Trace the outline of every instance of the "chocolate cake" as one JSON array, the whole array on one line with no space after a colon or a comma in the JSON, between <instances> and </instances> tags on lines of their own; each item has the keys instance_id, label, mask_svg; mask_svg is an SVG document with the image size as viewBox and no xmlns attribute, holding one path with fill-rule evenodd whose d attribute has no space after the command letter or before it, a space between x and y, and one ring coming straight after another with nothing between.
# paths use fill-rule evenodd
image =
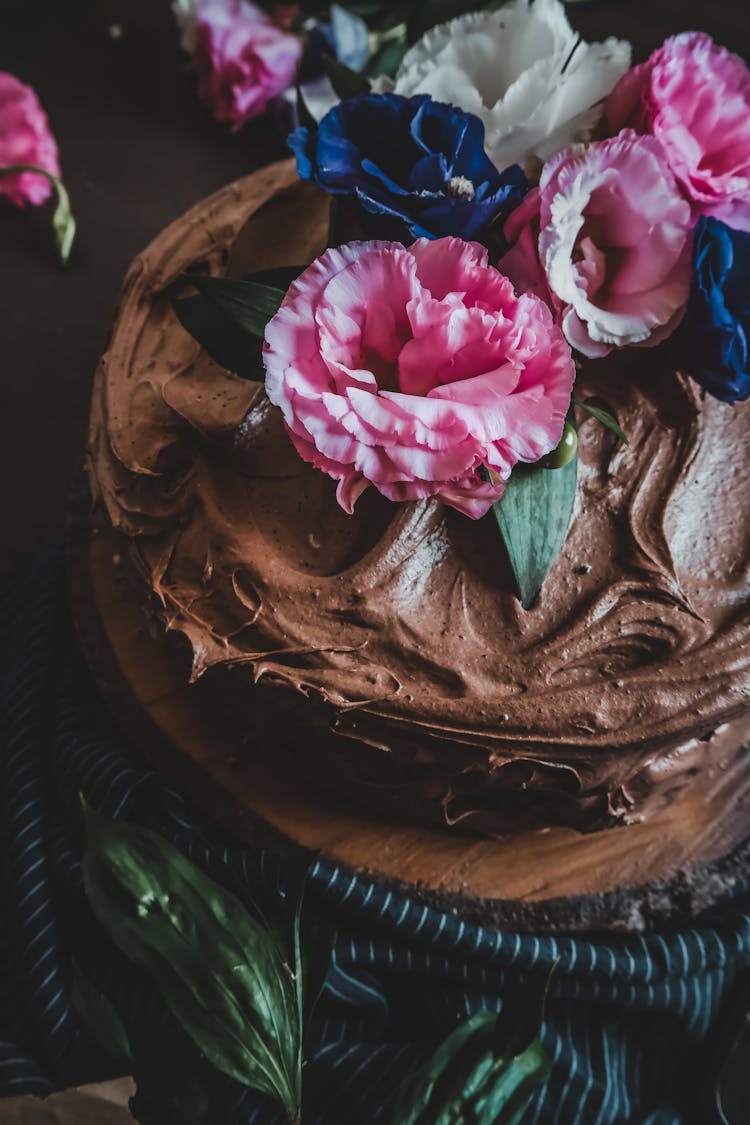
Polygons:
<instances>
[{"instance_id":1,"label":"chocolate cake","mask_svg":"<svg viewBox=\"0 0 750 1125\"><path fill-rule=\"evenodd\" d=\"M139 593L145 622L174 637L173 655L220 720L234 723L246 754L259 754L382 814L495 836L559 824L586 832L643 821L716 772L745 771L750 721L750 403L730 407L710 397L648 350L631 350L584 367L578 385L605 402L629 435L627 447L592 419L581 424L579 485L573 522L565 545L532 608L522 610L496 523L491 515L475 522L433 501L394 505L369 488L350 517L335 502L335 483L300 460L260 383L241 379L216 365L180 326L171 302L190 292L188 269L233 274L311 259L325 244L328 201L283 164L223 190L171 226L133 263L94 390L87 466L96 523L116 529L126 570Z\"/></svg>"}]
</instances>

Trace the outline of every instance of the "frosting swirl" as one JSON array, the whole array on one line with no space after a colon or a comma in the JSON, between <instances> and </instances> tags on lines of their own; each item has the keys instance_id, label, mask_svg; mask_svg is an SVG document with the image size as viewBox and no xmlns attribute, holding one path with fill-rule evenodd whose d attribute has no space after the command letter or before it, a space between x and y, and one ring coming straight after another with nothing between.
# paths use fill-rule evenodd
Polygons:
<instances>
[{"instance_id":1,"label":"frosting swirl","mask_svg":"<svg viewBox=\"0 0 750 1125\"><path fill-rule=\"evenodd\" d=\"M561 822L584 830L642 819L695 777L735 757L750 728L750 403L731 407L708 397L651 353L620 353L582 369L577 395L597 395L616 413L631 442L625 447L591 418L581 423L579 488L572 531L533 608L521 609L494 519L473 522L433 501L394 505L368 489L350 518L335 503L335 483L299 460L260 384L240 380L212 363L178 324L171 307L182 271L199 263L222 273L233 245L230 273L312 258L323 242L325 200L300 183L286 162L253 179L229 186L167 229L131 267L109 348L102 361L93 400L88 468L95 500L124 538L146 596L165 626L188 641L194 678L236 713L241 724L317 779L393 811L492 833Z\"/></svg>"}]
</instances>

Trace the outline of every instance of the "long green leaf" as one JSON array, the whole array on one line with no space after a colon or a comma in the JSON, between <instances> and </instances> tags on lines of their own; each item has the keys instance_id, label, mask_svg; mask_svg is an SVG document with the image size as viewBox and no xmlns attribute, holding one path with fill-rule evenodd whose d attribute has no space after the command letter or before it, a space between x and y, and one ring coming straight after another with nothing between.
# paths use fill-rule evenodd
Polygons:
<instances>
[{"instance_id":1,"label":"long green leaf","mask_svg":"<svg viewBox=\"0 0 750 1125\"><path fill-rule=\"evenodd\" d=\"M329 54L323 54L323 68L336 94L342 101L371 93L371 84L369 79L358 72L353 70Z\"/></svg>"},{"instance_id":2,"label":"long green leaf","mask_svg":"<svg viewBox=\"0 0 750 1125\"><path fill-rule=\"evenodd\" d=\"M72 966L72 1005L94 1041L100 1046L113 1058L120 1061L129 1061L131 1057L131 1048L126 1030L114 1006L107 996L92 982L87 978L74 960Z\"/></svg>"},{"instance_id":3,"label":"long green leaf","mask_svg":"<svg viewBox=\"0 0 750 1125\"><path fill-rule=\"evenodd\" d=\"M169 843L155 833L117 821L110 821L87 810L83 871L86 893L99 921L125 955L153 975L176 1019L208 1060L222 1072L279 1100L292 1120L298 1113L301 1099L300 1042L302 1031L298 1016L294 983L288 965L280 959L277 933L251 915L232 894L208 878Z\"/></svg>"},{"instance_id":4,"label":"long green leaf","mask_svg":"<svg viewBox=\"0 0 750 1125\"><path fill-rule=\"evenodd\" d=\"M238 326L220 308L200 294L194 296L173 301L173 308L182 327L203 347L210 357L222 367L245 379L263 381L262 342L253 334Z\"/></svg>"},{"instance_id":5,"label":"long green leaf","mask_svg":"<svg viewBox=\"0 0 750 1125\"><path fill-rule=\"evenodd\" d=\"M588 398L582 401L574 398L572 401L575 405L584 410L617 436L622 443L629 444L628 440L617 419L612 413L603 408L598 406L596 398Z\"/></svg>"},{"instance_id":6,"label":"long green leaf","mask_svg":"<svg viewBox=\"0 0 750 1125\"><path fill-rule=\"evenodd\" d=\"M558 556L567 536L575 503L578 457L574 456L563 468L547 469L538 464L530 467L519 465L513 471L502 496L493 508L513 570L522 606L527 610L532 605L548 573Z\"/></svg>"},{"instance_id":7,"label":"long green leaf","mask_svg":"<svg viewBox=\"0 0 750 1125\"><path fill-rule=\"evenodd\" d=\"M276 314L287 290L252 280L238 280L198 275L191 275L190 279L201 295L209 300L235 324L260 339L264 337L266 327L269 321Z\"/></svg>"},{"instance_id":8,"label":"long green leaf","mask_svg":"<svg viewBox=\"0 0 750 1125\"><path fill-rule=\"evenodd\" d=\"M199 291L198 295L173 301L173 307L180 323L202 346L217 363L243 378L263 380L262 342L268 320L273 316L289 286L303 270L303 266L286 266L260 271L243 280L190 276L190 280Z\"/></svg>"},{"instance_id":9,"label":"long green leaf","mask_svg":"<svg viewBox=\"0 0 750 1125\"><path fill-rule=\"evenodd\" d=\"M534 1092L548 1076L550 1063L538 1040L548 980L547 976L538 976L504 998L501 1013L480 1012L460 1024L417 1071L408 1076L396 1092L392 1125L518 1125Z\"/></svg>"}]
</instances>

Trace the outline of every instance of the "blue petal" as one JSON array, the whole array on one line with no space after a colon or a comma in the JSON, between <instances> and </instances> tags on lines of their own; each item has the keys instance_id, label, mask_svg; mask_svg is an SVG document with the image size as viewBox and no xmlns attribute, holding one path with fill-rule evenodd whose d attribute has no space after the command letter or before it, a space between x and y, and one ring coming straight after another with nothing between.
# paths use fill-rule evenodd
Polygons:
<instances>
[{"instance_id":1,"label":"blue petal","mask_svg":"<svg viewBox=\"0 0 750 1125\"><path fill-rule=\"evenodd\" d=\"M688 309L681 325L668 345L677 362L714 396L729 403L750 398L750 372L748 368L748 337L750 333L750 233L735 231L717 219L701 217L695 227L693 257L694 277Z\"/></svg>"},{"instance_id":2,"label":"blue petal","mask_svg":"<svg viewBox=\"0 0 750 1125\"><path fill-rule=\"evenodd\" d=\"M332 37L336 58L350 68L357 71L362 70L370 59L369 30L364 20L334 2L330 8Z\"/></svg>"}]
</instances>

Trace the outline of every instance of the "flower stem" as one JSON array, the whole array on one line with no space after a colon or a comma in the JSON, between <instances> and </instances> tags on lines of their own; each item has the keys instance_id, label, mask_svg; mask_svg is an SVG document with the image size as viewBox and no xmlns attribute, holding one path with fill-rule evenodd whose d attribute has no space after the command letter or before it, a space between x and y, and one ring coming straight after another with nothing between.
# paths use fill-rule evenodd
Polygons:
<instances>
[{"instance_id":1,"label":"flower stem","mask_svg":"<svg viewBox=\"0 0 750 1125\"><path fill-rule=\"evenodd\" d=\"M76 227L75 220L72 214L68 192L60 179L46 170L37 166L20 164L0 167L0 177L7 175L29 173L41 175L49 181L55 190L57 198L57 204L53 217L53 224L58 252L62 263L67 263L74 239Z\"/></svg>"}]
</instances>

